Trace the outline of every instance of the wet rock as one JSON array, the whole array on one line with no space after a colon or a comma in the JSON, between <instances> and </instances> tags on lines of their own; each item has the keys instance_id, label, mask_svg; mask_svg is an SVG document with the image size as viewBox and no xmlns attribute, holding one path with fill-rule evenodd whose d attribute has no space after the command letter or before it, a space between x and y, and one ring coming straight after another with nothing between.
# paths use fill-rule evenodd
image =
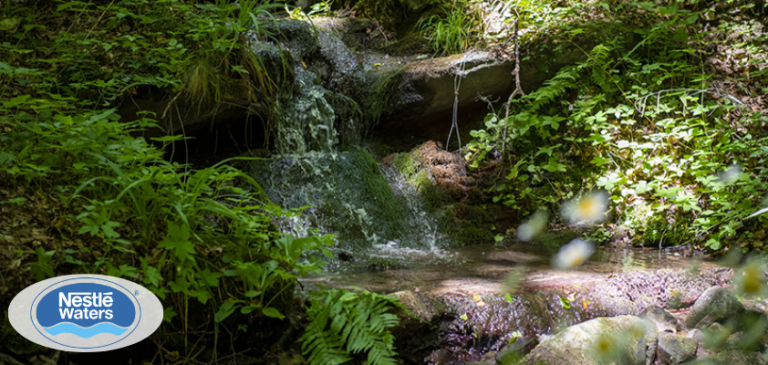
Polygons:
<instances>
[{"instance_id":1,"label":"wet rock","mask_svg":"<svg viewBox=\"0 0 768 365\"><path fill-rule=\"evenodd\" d=\"M759 352L746 353L739 351L725 351L705 360L708 364L719 365L764 365L768 364L768 360L765 355Z\"/></svg>"},{"instance_id":2,"label":"wet rock","mask_svg":"<svg viewBox=\"0 0 768 365\"><path fill-rule=\"evenodd\" d=\"M683 336L670 333L660 333L658 339L657 356L659 361L663 364L667 365L678 364L695 359L698 346L698 342L694 339Z\"/></svg>"},{"instance_id":3,"label":"wet rock","mask_svg":"<svg viewBox=\"0 0 768 365\"><path fill-rule=\"evenodd\" d=\"M522 358L533 350L539 343L536 338L520 337L513 342L505 346L496 353L495 358L497 365L517 364Z\"/></svg>"},{"instance_id":4,"label":"wet rock","mask_svg":"<svg viewBox=\"0 0 768 365\"><path fill-rule=\"evenodd\" d=\"M434 348L439 336L435 330L435 324L445 311L446 306L440 301L421 293L408 290L391 294L399 299L399 301L410 313L398 308L395 313L401 320L400 324L391 330L396 339L395 345L397 349L399 357L409 363L421 363L430 354L430 350ZM440 353L434 354L435 359L432 363L448 364L450 359Z\"/></svg>"},{"instance_id":5,"label":"wet rock","mask_svg":"<svg viewBox=\"0 0 768 365\"><path fill-rule=\"evenodd\" d=\"M736 318L744 311L744 307L732 293L726 288L716 286L706 290L699 298L693 306L685 322L686 328L698 328L730 318Z\"/></svg>"},{"instance_id":6,"label":"wet rock","mask_svg":"<svg viewBox=\"0 0 768 365\"><path fill-rule=\"evenodd\" d=\"M648 320L656 325L657 329L657 332L668 332L675 333L677 332L678 322L676 318L660 307L653 305L645 308L638 316L639 317Z\"/></svg>"},{"instance_id":7,"label":"wet rock","mask_svg":"<svg viewBox=\"0 0 768 365\"><path fill-rule=\"evenodd\" d=\"M426 362L430 364L439 365L443 365L455 363L458 361L449 350L445 349L438 349L429 354L424 360Z\"/></svg>"},{"instance_id":8,"label":"wet rock","mask_svg":"<svg viewBox=\"0 0 768 365\"><path fill-rule=\"evenodd\" d=\"M758 351L765 348L766 342L766 338L765 333L754 333L736 332L729 336L726 341L726 348L730 350L738 350L743 352Z\"/></svg>"},{"instance_id":9,"label":"wet rock","mask_svg":"<svg viewBox=\"0 0 768 365\"><path fill-rule=\"evenodd\" d=\"M600 360L606 360L611 359L615 363L626 365L648 365L652 364L656 354L657 336L655 325L649 321L633 316L620 316L609 318L598 318L570 327L559 333L545 340L523 359L522 365L581 365L594 364Z\"/></svg>"},{"instance_id":10,"label":"wet rock","mask_svg":"<svg viewBox=\"0 0 768 365\"><path fill-rule=\"evenodd\" d=\"M709 349L718 349L724 347L728 338L732 333L729 329L725 327L718 323L713 323L706 328L703 332L703 339L705 347Z\"/></svg>"},{"instance_id":11,"label":"wet rock","mask_svg":"<svg viewBox=\"0 0 768 365\"><path fill-rule=\"evenodd\" d=\"M699 329L693 329L688 332L687 337L695 340L699 342L702 342L703 340L703 332Z\"/></svg>"},{"instance_id":12,"label":"wet rock","mask_svg":"<svg viewBox=\"0 0 768 365\"><path fill-rule=\"evenodd\" d=\"M743 331L748 332L752 332L757 334L765 332L768 327L768 317L765 312L760 311L756 310L748 309L739 317L738 323L736 323L735 327Z\"/></svg>"},{"instance_id":13,"label":"wet rock","mask_svg":"<svg viewBox=\"0 0 768 365\"><path fill-rule=\"evenodd\" d=\"M427 323L431 323L437 319L445 310L446 308L445 304L438 300L421 293L408 290L389 294L398 298L400 303L409 310L411 314L412 314L420 320ZM411 317L403 313L398 313L398 316L403 320L407 320Z\"/></svg>"}]
</instances>

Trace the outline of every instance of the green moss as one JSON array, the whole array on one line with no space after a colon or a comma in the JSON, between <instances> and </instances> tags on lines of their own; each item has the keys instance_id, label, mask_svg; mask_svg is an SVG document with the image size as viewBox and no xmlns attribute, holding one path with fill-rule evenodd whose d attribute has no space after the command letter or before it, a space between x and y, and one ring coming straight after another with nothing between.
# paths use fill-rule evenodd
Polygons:
<instances>
[{"instance_id":1,"label":"green moss","mask_svg":"<svg viewBox=\"0 0 768 365\"><path fill-rule=\"evenodd\" d=\"M362 139L364 130L362 122L363 118L363 113L358 103L352 99L344 95L337 93L326 93L325 98L334 111L335 115L335 128L339 134L340 147L343 148L359 144Z\"/></svg>"},{"instance_id":2,"label":"green moss","mask_svg":"<svg viewBox=\"0 0 768 365\"><path fill-rule=\"evenodd\" d=\"M11 325L9 321L7 311L5 311L0 326L0 352L9 352L18 355L30 355L47 351L47 349L32 342L21 336Z\"/></svg>"},{"instance_id":3,"label":"green moss","mask_svg":"<svg viewBox=\"0 0 768 365\"><path fill-rule=\"evenodd\" d=\"M456 242L461 245L467 245L494 242L493 234L490 232L480 228L470 227L471 228L466 228L459 231L458 232L455 237Z\"/></svg>"},{"instance_id":4,"label":"green moss","mask_svg":"<svg viewBox=\"0 0 768 365\"><path fill-rule=\"evenodd\" d=\"M683 217L671 218L675 221L671 224L666 220L671 216L667 215L654 215L645 220L638 222L639 226L634 229L643 231L642 238L643 239L635 242L641 242L643 246L658 246L660 243L664 246L673 246L681 244L690 240L694 239L693 230L687 229L691 223L689 218Z\"/></svg>"},{"instance_id":5,"label":"green moss","mask_svg":"<svg viewBox=\"0 0 768 365\"><path fill-rule=\"evenodd\" d=\"M399 92L399 88L403 81L404 72L401 69L396 72L383 78L368 98L367 107L366 109L368 114L367 116L371 123L371 126L376 126L379 122L382 114L386 111L390 111L397 101L400 94Z\"/></svg>"},{"instance_id":6,"label":"green moss","mask_svg":"<svg viewBox=\"0 0 768 365\"><path fill-rule=\"evenodd\" d=\"M393 193L373 157L364 149L357 149L349 152L339 153L320 153L316 152L301 156L275 157L269 160L257 161L251 167L250 173L263 187L272 201L286 208L297 208L310 206L303 216L307 218L307 223L324 231L337 232L341 244L350 248L367 247L374 243L400 236L409 229L407 213L404 202Z\"/></svg>"},{"instance_id":7,"label":"green moss","mask_svg":"<svg viewBox=\"0 0 768 365\"><path fill-rule=\"evenodd\" d=\"M390 54L399 55L404 55L421 54L432 53L428 40L420 33L415 31L407 33L407 35L401 38L396 42L390 44L383 48L384 51Z\"/></svg>"},{"instance_id":8,"label":"green moss","mask_svg":"<svg viewBox=\"0 0 768 365\"><path fill-rule=\"evenodd\" d=\"M415 160L414 153L399 153L394 156L393 161L393 165L399 173L404 175L407 178L409 178L417 173L418 169L417 165L419 162Z\"/></svg>"}]
</instances>

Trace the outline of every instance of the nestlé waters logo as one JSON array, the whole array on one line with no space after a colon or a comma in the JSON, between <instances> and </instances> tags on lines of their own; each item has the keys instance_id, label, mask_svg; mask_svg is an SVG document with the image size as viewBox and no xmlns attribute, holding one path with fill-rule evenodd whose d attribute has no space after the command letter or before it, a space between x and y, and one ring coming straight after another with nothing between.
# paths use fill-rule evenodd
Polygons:
<instances>
[{"instance_id":1,"label":"nestl\u00e9 waters logo","mask_svg":"<svg viewBox=\"0 0 768 365\"><path fill-rule=\"evenodd\" d=\"M163 317L162 303L147 289L130 281L108 276L96 275L72 275L48 279L28 287L16 296L9 307L9 319L12 325L21 335L34 342L46 347L73 352L91 352L106 351L131 345L149 336L159 327Z\"/></svg>"}]
</instances>

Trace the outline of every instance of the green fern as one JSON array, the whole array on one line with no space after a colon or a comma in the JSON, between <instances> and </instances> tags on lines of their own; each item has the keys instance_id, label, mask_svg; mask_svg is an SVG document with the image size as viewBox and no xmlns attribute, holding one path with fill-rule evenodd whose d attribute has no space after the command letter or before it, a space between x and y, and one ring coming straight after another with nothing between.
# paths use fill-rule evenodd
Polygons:
<instances>
[{"instance_id":1,"label":"green fern","mask_svg":"<svg viewBox=\"0 0 768 365\"><path fill-rule=\"evenodd\" d=\"M606 94L612 94L616 89L606 70L612 69L611 65L612 61L610 58L610 48L601 44L594 47L590 53L589 58L586 63L583 64L579 67L591 70L591 77L593 82L597 85L601 87Z\"/></svg>"},{"instance_id":2,"label":"green fern","mask_svg":"<svg viewBox=\"0 0 768 365\"><path fill-rule=\"evenodd\" d=\"M580 68L572 66L568 66L563 68L551 79L545 83L545 85L527 96L528 100L531 102L529 111L534 112L555 99L565 94L567 90L575 86L580 76Z\"/></svg>"},{"instance_id":3,"label":"green fern","mask_svg":"<svg viewBox=\"0 0 768 365\"><path fill-rule=\"evenodd\" d=\"M350 361L353 354L367 353L369 365L396 365L395 356L394 338L388 329L397 325L400 320L391 311L392 305L401 306L395 298L380 295L366 291L359 293L338 289L333 289L317 293L311 298L307 314L310 322L300 340L304 356L309 354L308 361L310 365L337 365Z\"/></svg>"}]
</instances>

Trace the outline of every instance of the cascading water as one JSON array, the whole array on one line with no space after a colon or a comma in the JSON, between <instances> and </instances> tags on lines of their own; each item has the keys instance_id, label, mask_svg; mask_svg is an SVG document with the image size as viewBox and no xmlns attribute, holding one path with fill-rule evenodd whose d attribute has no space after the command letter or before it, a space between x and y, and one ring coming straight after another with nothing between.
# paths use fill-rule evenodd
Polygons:
<instances>
[{"instance_id":1,"label":"cascading water","mask_svg":"<svg viewBox=\"0 0 768 365\"><path fill-rule=\"evenodd\" d=\"M367 150L361 148L347 152L326 152L314 151L303 154L277 157L254 163L250 173L263 187L272 201L285 208L301 209L301 214L284 218L281 222L281 230L299 237L308 235L314 230L323 233L336 233L337 252L346 252L355 257L356 263L361 264L374 260L386 260L395 262L428 261L441 260L447 255L439 248L446 246L448 241L437 234L437 222L423 207L415 188L391 167L377 164ZM342 268L339 261L331 264L331 270Z\"/></svg>"}]
</instances>

